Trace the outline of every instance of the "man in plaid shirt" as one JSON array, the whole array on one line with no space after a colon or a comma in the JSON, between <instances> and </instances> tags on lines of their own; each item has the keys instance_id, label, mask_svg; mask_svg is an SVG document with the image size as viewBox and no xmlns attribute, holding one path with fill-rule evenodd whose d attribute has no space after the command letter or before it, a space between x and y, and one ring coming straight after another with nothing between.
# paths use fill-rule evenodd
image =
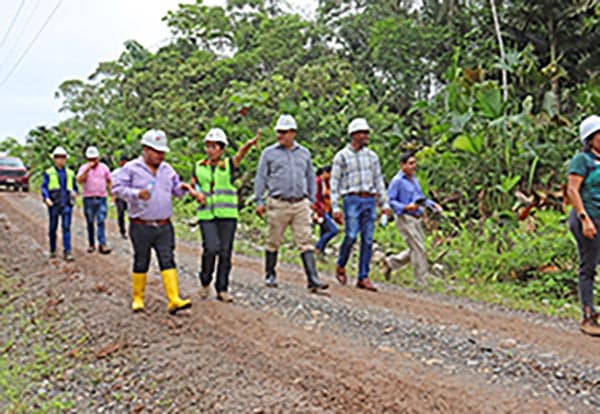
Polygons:
<instances>
[{"instance_id":1,"label":"man in plaid shirt","mask_svg":"<svg viewBox=\"0 0 600 414\"><path fill-rule=\"evenodd\" d=\"M379 159L377 155L367 147L369 136L370 128L365 118L356 118L348 125L348 133L351 138L352 142L336 154L334 158L332 167L330 196L334 220L340 224L346 221L344 239L340 248L336 269L336 277L341 284L347 284L345 269L352 247L360 231L361 237L358 280L356 287L371 291L378 291L368 278L370 261L372 253L373 235L375 221L377 217L376 207L377 201L382 206L382 214L390 215L390 211ZM340 195L343 202L343 216L338 205Z\"/></svg>"}]
</instances>

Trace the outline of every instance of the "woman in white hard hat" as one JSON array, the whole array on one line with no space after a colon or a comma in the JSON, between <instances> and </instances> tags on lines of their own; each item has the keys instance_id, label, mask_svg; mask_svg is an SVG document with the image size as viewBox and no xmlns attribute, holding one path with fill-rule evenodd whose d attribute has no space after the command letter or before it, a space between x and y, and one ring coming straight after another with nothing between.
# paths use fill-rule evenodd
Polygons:
<instances>
[{"instance_id":1,"label":"woman in white hard hat","mask_svg":"<svg viewBox=\"0 0 600 414\"><path fill-rule=\"evenodd\" d=\"M600 168L597 168L600 163L600 116L592 115L583 120L580 126L580 138L584 148L571 161L568 168L568 181L567 190L569 199L573 207L569 216L569 227L577 243L579 258L578 284L583 316L580 326L581 332L594 336L600 336L600 327L598 323L598 315L594 307L593 288L596 266L600 259L600 237L598 233L600 226Z\"/></svg>"},{"instance_id":2,"label":"woman in white hard hat","mask_svg":"<svg viewBox=\"0 0 600 414\"><path fill-rule=\"evenodd\" d=\"M260 135L260 129L254 138L246 142L233 158L225 158L224 153L228 142L225 132L219 128L212 128L204 139L206 158L197 162L194 167L192 182L198 192L197 201L201 204L198 210L197 217L201 231L203 242L203 248L199 278L202 285L201 296L206 300L210 294L210 284L212 280L217 256L219 257L215 287L218 299L225 302L232 302L233 298L228 292L229 275L231 270L231 258L235 233L238 217L238 202L237 189L234 185L234 175L244 157L253 145L257 145Z\"/></svg>"}]
</instances>

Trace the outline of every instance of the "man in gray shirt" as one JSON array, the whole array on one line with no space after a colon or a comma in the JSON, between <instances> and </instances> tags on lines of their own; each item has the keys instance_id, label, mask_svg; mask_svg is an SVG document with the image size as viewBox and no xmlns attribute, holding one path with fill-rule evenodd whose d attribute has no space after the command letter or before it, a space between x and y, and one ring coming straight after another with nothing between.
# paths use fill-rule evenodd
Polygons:
<instances>
[{"instance_id":1,"label":"man in gray shirt","mask_svg":"<svg viewBox=\"0 0 600 414\"><path fill-rule=\"evenodd\" d=\"M320 281L317 274L314 253L314 247L311 239L312 231L310 220L315 193L315 178L311 156L308 150L295 142L297 125L292 115L280 115L275 128L278 142L266 148L262 153L260 158L254 186L257 204L256 212L259 217L264 218L266 211L269 228L266 250L266 287L277 287L275 267L277 262L277 256L283 234L287 227L291 226L295 242L299 248L307 278L307 287L312 293L329 287ZM266 206L263 198L265 191L267 191Z\"/></svg>"}]
</instances>

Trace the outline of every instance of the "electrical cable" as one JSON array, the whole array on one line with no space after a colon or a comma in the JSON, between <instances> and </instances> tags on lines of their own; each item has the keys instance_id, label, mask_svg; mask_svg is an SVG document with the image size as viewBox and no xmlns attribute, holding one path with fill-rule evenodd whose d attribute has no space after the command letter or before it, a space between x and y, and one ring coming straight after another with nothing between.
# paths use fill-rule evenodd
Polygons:
<instances>
[{"instance_id":1,"label":"electrical cable","mask_svg":"<svg viewBox=\"0 0 600 414\"><path fill-rule=\"evenodd\" d=\"M5 59L0 63L0 68L5 67L5 66L15 49L18 45L20 40L21 39L39 6L40 0L36 0L36 2L30 13L27 18L21 30L17 36L11 48L8 52Z\"/></svg>"},{"instance_id":2,"label":"electrical cable","mask_svg":"<svg viewBox=\"0 0 600 414\"><path fill-rule=\"evenodd\" d=\"M25 3L25 0L21 0L21 2L10 24L9 25L7 30L4 36L0 42L0 48L3 46L7 39Z\"/></svg>"},{"instance_id":3,"label":"electrical cable","mask_svg":"<svg viewBox=\"0 0 600 414\"><path fill-rule=\"evenodd\" d=\"M0 82L0 87L4 85L13 73L29 51L35 42L41 34L56 12L64 0L59 0L55 7L48 16L36 34L27 46L19 58L9 71L5 77Z\"/></svg>"}]
</instances>

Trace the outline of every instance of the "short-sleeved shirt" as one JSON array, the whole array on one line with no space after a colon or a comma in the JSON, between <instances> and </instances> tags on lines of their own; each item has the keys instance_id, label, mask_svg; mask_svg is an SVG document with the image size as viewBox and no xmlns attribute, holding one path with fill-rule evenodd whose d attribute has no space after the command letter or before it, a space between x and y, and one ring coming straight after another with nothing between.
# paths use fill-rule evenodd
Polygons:
<instances>
[{"instance_id":1,"label":"short-sleeved shirt","mask_svg":"<svg viewBox=\"0 0 600 414\"><path fill-rule=\"evenodd\" d=\"M107 193L106 190L107 182L111 181L111 174L109 168L104 163L100 162L95 167L89 170L85 181L82 186L82 193L83 197L106 197ZM80 168L77 174L77 177L81 176L85 168L87 168L87 164L83 164Z\"/></svg>"},{"instance_id":2,"label":"short-sleeved shirt","mask_svg":"<svg viewBox=\"0 0 600 414\"><path fill-rule=\"evenodd\" d=\"M585 178L580 188L580 194L585 209L588 215L593 218L600 218L600 159L591 152L584 153L580 151L570 162L568 168L568 174L576 174Z\"/></svg>"}]
</instances>

